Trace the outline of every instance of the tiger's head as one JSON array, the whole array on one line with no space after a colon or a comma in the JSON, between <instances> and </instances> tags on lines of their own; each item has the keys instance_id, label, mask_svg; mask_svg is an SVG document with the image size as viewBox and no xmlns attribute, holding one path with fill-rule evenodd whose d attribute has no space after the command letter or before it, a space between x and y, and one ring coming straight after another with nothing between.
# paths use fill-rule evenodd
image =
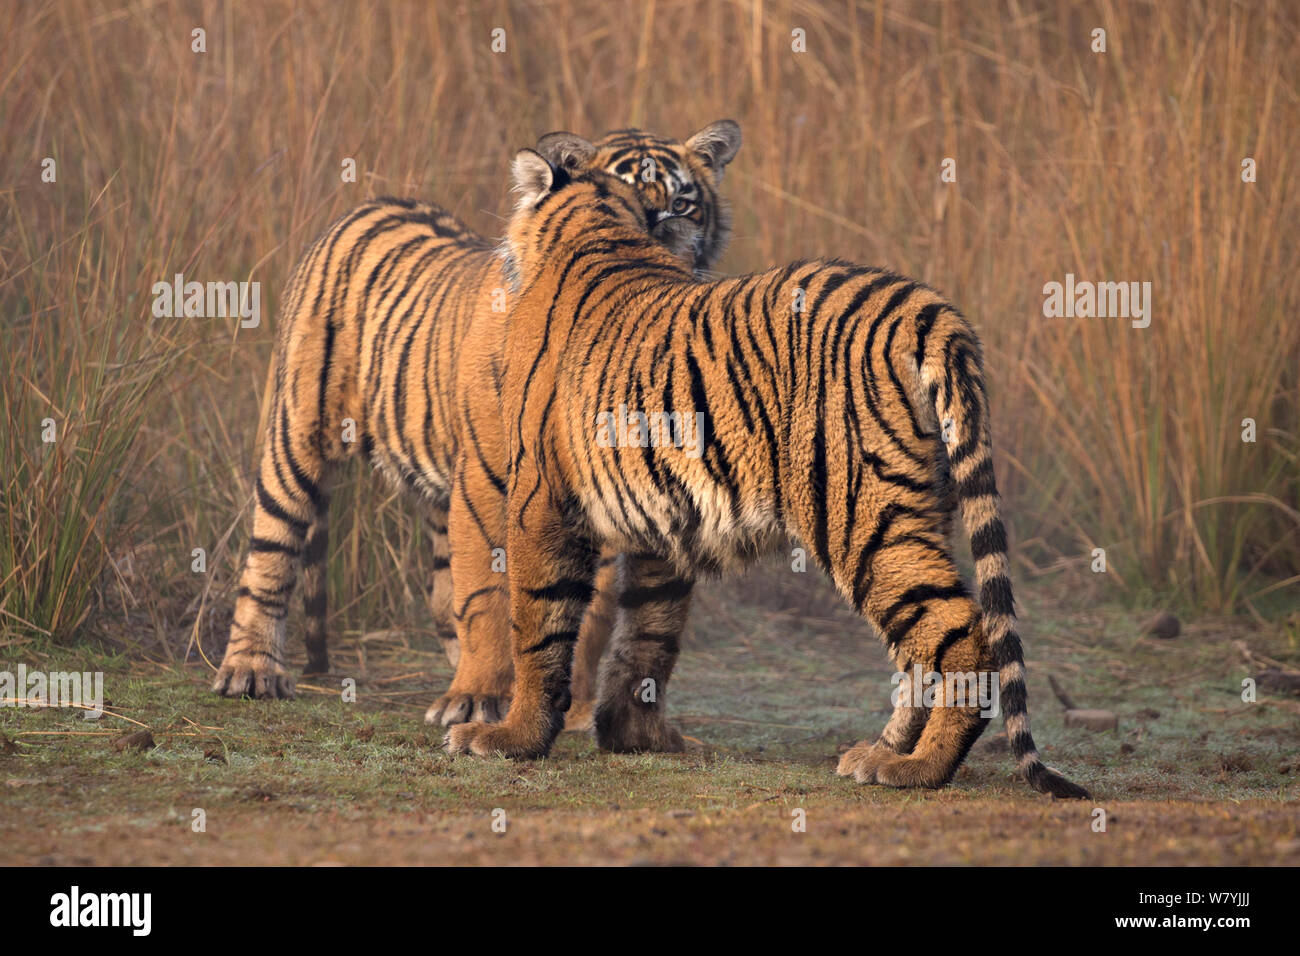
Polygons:
<instances>
[{"instance_id":1,"label":"tiger's head","mask_svg":"<svg viewBox=\"0 0 1300 956\"><path fill-rule=\"evenodd\" d=\"M519 195L516 212L534 209L549 193L589 170L604 173L631 188L644 215L639 225L698 273L712 268L724 250L730 233L730 211L719 190L725 170L741 146L741 128L732 120L719 120L702 129L684 141L663 138L635 129L616 130L593 143L569 132L556 132L541 137L534 151L522 151L514 165L515 190ZM514 275L513 258L508 248L524 237L514 228L507 244L507 274ZM519 161L525 154L545 160L546 169L534 160Z\"/></svg>"}]
</instances>

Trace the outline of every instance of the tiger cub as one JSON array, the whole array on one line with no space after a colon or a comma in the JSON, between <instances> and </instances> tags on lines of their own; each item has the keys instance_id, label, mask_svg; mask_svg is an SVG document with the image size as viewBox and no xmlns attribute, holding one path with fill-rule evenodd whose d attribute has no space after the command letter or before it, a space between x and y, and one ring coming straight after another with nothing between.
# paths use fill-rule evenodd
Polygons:
<instances>
[{"instance_id":1,"label":"tiger cub","mask_svg":"<svg viewBox=\"0 0 1300 956\"><path fill-rule=\"evenodd\" d=\"M1042 764L1029 731L1023 658L1014 620L1005 537L996 491L980 345L965 317L927 286L892 273L833 260L801 261L757 275L704 283L645 234L652 221L634 188L602 171L559 167L527 149L512 164L519 201L507 230L511 264L520 289L509 318L501 396L506 439L506 525L516 689L504 722L457 724L446 735L450 752L528 757L546 755L564 720L577 632L602 548L625 554L619 604L630 611L602 667L595 722L598 744L613 751L658 749L675 735L664 719L664 691L678 652L678 636L695 576L738 567L796 537L805 542L845 598L878 629L898 671L944 674L932 706L915 706L905 692L878 741L857 743L839 762L839 774L896 787L940 787L949 782L988 720L951 677L998 671L1001 706L1019 771L1035 789L1064 797L1085 797L1086 791ZM610 442L600 429L615 408L660 412L659 440ZM971 536L978 588L976 601L960 578L946 540L958 509ZM593 147L576 141L569 150L587 155Z\"/></svg>"},{"instance_id":2,"label":"tiger cub","mask_svg":"<svg viewBox=\"0 0 1300 956\"><path fill-rule=\"evenodd\" d=\"M506 438L499 399L502 371L506 358L507 314L487 312L479 314L461 352L456 392L461 440L455 465L448 517L455 618L461 648L487 649L500 677L494 686L507 685L512 669L507 590L500 569L506 551L504 462ZM647 211L646 226L654 240L696 271L707 269L720 256L729 232L729 209L718 193L726 168L741 147L741 129L729 119L713 123L684 142L655 139L633 130L611 135L590 154L587 143L570 133L552 133L540 140L538 150L560 168L582 169L592 166L607 170L635 189ZM589 730L598 662L614 619L614 552L599 557L597 577L577 643L572 696L565 727ZM449 691L429 708L425 721L447 725L471 719L459 687L460 673ZM494 697L489 719L505 715L505 699Z\"/></svg>"},{"instance_id":3,"label":"tiger cub","mask_svg":"<svg viewBox=\"0 0 1300 956\"><path fill-rule=\"evenodd\" d=\"M212 688L224 696L289 697L294 687L284 661L286 615L301 565L306 621L307 673L327 672L325 567L330 476L338 464L358 454L424 501L434 532L432 611L457 670L451 689L430 712L442 722L495 718L509 696L512 664L508 642L464 644L455 641L450 564L446 535L454 467L463 442L473 443L481 436L462 433L463 411L481 404L500 420L494 380L464 374L475 340L499 336L505 280L496 244L470 230L436 204L402 199L369 200L336 221L310 247L290 277L278 330L267 429L256 482L252 537L240 580L228 644ZM721 252L729 232L725 207L709 180L694 182L680 156L739 141L739 128L727 120L705 128L684 143L634 130L616 130L598 142L595 152L582 154L629 181L655 218L693 223L690 244L679 243L679 233L646 220L646 232L673 243L685 269L707 268ZM608 636L613 565L604 572L582 644L589 672L578 676L592 694L595 661ZM566 135L538 145L558 162L573 162Z\"/></svg>"}]
</instances>

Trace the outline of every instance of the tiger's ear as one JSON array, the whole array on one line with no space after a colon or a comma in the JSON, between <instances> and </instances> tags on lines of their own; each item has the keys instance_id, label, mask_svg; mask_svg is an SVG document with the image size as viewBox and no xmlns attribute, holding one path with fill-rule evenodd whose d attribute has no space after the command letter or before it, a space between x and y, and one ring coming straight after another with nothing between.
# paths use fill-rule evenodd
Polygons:
<instances>
[{"instance_id":1,"label":"tiger's ear","mask_svg":"<svg viewBox=\"0 0 1300 956\"><path fill-rule=\"evenodd\" d=\"M551 192L566 184L569 179L568 174L561 168L555 167L543 156L531 149L522 149L517 153L512 162L513 190L520 195L516 208L531 207Z\"/></svg>"},{"instance_id":2,"label":"tiger's ear","mask_svg":"<svg viewBox=\"0 0 1300 956\"><path fill-rule=\"evenodd\" d=\"M586 139L566 131L556 131L545 135L539 139L536 151L553 165L572 171L580 170L586 167L596 152L596 147Z\"/></svg>"},{"instance_id":3,"label":"tiger's ear","mask_svg":"<svg viewBox=\"0 0 1300 956\"><path fill-rule=\"evenodd\" d=\"M724 119L715 122L698 131L686 141L686 147L696 153L699 157L713 172L715 180L720 181L726 166L734 157L740 148L742 140L741 128L734 120Z\"/></svg>"}]
</instances>

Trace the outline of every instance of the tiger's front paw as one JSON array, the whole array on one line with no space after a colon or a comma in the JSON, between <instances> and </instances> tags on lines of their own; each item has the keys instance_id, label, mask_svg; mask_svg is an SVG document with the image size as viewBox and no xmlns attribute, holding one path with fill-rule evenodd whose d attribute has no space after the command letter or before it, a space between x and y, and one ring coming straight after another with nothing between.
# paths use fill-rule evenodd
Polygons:
<instances>
[{"instance_id":1,"label":"tiger's front paw","mask_svg":"<svg viewBox=\"0 0 1300 956\"><path fill-rule=\"evenodd\" d=\"M226 654L211 688L217 694L228 697L248 697L260 699L285 699L294 697L294 680L272 653L263 651L241 651Z\"/></svg>"},{"instance_id":2,"label":"tiger's front paw","mask_svg":"<svg viewBox=\"0 0 1300 956\"><path fill-rule=\"evenodd\" d=\"M509 710L510 695L448 691L427 709L424 719L426 724L448 726L472 722L489 723L498 723Z\"/></svg>"},{"instance_id":3,"label":"tiger's front paw","mask_svg":"<svg viewBox=\"0 0 1300 956\"><path fill-rule=\"evenodd\" d=\"M496 755L522 759L545 757L549 751L554 735L539 734L528 729L521 729L508 723L491 724L482 722L456 724L449 729L444 741L445 749L451 754L470 754L478 756L491 756Z\"/></svg>"}]
</instances>

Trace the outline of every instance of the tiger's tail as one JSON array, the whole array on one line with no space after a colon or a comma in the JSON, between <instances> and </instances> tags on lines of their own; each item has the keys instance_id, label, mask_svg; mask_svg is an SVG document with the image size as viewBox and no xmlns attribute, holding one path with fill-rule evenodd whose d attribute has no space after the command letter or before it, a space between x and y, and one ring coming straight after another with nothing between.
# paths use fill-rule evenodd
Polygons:
<instances>
[{"instance_id":1,"label":"tiger's tail","mask_svg":"<svg viewBox=\"0 0 1300 956\"><path fill-rule=\"evenodd\" d=\"M994 667L1000 674L1000 704L1017 770L1035 790L1064 798L1089 799L1089 792L1045 765L1037 752L1029 727L1023 649L1017 633L1006 540L993 468L991 432L979 342L969 324L955 310L935 311L923 317L917 349L921 378L937 415L948 456L962 520L969 534L975 565L978 601Z\"/></svg>"}]
</instances>

